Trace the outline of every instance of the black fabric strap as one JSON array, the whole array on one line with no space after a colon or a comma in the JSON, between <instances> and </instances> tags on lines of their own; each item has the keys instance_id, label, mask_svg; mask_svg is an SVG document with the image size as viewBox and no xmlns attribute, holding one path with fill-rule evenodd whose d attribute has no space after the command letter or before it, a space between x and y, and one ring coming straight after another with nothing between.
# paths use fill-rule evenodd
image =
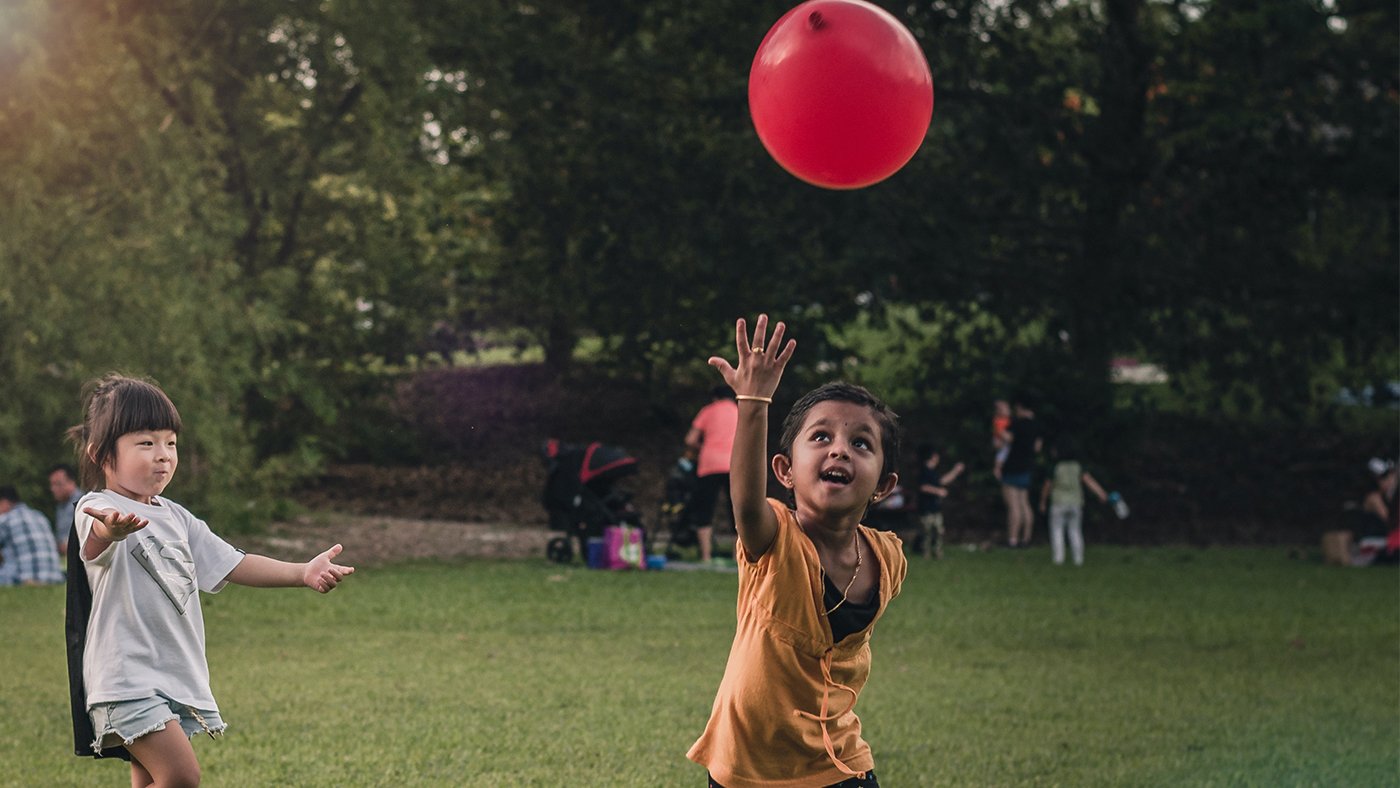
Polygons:
<instances>
[{"instance_id":1,"label":"black fabric strap","mask_svg":"<svg viewBox=\"0 0 1400 788\"><path fill-rule=\"evenodd\" d=\"M83 679L83 664L88 623L92 607L92 595L81 556L80 546L75 525L68 536L65 626L65 639L68 661L70 700L74 740L74 754L80 757L132 759L127 749L121 746L101 749L100 753L92 751L92 743L96 737L87 711L85 686Z\"/></svg>"}]
</instances>

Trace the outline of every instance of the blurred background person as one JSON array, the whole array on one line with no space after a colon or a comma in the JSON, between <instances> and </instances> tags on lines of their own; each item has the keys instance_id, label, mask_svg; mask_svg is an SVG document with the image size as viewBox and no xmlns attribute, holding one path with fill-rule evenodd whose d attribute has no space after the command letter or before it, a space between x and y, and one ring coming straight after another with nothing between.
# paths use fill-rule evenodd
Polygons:
<instances>
[{"instance_id":1,"label":"blurred background person","mask_svg":"<svg viewBox=\"0 0 1400 788\"><path fill-rule=\"evenodd\" d=\"M76 505L85 492L78 486L75 469L66 464L59 464L51 467L48 478L50 491L56 503L54 522L54 532L59 555L66 555L69 533L73 527Z\"/></svg>"},{"instance_id":2,"label":"blurred background person","mask_svg":"<svg viewBox=\"0 0 1400 788\"><path fill-rule=\"evenodd\" d=\"M695 528L702 562L710 562L713 558L713 520L720 491L724 491L728 500L730 471L730 459L738 418L738 409L733 390L724 384L711 389L711 402L697 413L685 438L686 445L697 452L696 485L687 510L688 522Z\"/></svg>"},{"instance_id":3,"label":"blurred background person","mask_svg":"<svg viewBox=\"0 0 1400 788\"><path fill-rule=\"evenodd\" d=\"M49 522L44 515L24 504L13 486L0 485L0 557L4 557L0 569L0 587L7 586L53 584L64 583L65 577L61 569Z\"/></svg>"}]
</instances>

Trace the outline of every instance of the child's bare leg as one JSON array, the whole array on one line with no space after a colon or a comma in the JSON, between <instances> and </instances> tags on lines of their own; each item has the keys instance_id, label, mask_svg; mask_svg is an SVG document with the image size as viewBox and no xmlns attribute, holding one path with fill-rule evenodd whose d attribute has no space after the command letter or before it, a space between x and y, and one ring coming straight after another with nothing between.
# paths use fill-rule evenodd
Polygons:
<instances>
[{"instance_id":1,"label":"child's bare leg","mask_svg":"<svg viewBox=\"0 0 1400 788\"><path fill-rule=\"evenodd\" d=\"M713 545L713 526L703 526L697 528L697 537L700 553L701 562L708 562L712 559Z\"/></svg>"},{"instance_id":2,"label":"child's bare leg","mask_svg":"<svg viewBox=\"0 0 1400 788\"><path fill-rule=\"evenodd\" d=\"M140 763L133 760L131 763L131 780L132 788L146 788L151 785L154 781L150 774Z\"/></svg>"},{"instance_id":3,"label":"child's bare leg","mask_svg":"<svg viewBox=\"0 0 1400 788\"><path fill-rule=\"evenodd\" d=\"M201 777L199 765L191 744L177 721L171 721L162 729L136 739L127 748L133 757L132 784L137 787L138 769L144 772L151 782L138 784L142 788L147 784L159 788L192 788L199 785Z\"/></svg>"}]
</instances>

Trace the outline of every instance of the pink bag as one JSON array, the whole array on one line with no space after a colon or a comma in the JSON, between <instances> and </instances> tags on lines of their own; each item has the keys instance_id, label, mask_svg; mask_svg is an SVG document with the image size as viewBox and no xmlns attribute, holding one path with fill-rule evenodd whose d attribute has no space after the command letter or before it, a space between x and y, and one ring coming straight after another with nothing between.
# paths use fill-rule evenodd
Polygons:
<instances>
[{"instance_id":1,"label":"pink bag","mask_svg":"<svg viewBox=\"0 0 1400 788\"><path fill-rule=\"evenodd\" d=\"M604 527L605 551L605 567L612 570L625 569L645 569L645 562L641 529L621 525Z\"/></svg>"}]
</instances>

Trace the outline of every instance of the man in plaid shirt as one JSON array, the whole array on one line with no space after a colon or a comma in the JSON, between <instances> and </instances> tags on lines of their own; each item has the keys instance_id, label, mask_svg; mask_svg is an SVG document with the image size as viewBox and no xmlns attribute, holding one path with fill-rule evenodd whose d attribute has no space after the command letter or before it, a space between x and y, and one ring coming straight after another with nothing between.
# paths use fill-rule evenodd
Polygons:
<instances>
[{"instance_id":1,"label":"man in plaid shirt","mask_svg":"<svg viewBox=\"0 0 1400 788\"><path fill-rule=\"evenodd\" d=\"M0 486L0 557L4 557L0 569L0 586L64 583L65 577L60 567L52 530L46 516L22 503L13 486Z\"/></svg>"}]
</instances>

